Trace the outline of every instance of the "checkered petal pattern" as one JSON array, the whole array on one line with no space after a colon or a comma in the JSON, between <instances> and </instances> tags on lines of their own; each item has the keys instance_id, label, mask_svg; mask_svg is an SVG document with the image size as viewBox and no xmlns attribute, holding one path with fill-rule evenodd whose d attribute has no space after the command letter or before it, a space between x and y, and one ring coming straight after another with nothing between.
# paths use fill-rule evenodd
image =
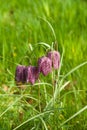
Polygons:
<instances>
[{"instance_id":1,"label":"checkered petal pattern","mask_svg":"<svg viewBox=\"0 0 87 130\"><path fill-rule=\"evenodd\" d=\"M44 76L48 75L48 72L49 74L52 70L52 64L51 60L47 57L44 56L44 57L39 58L38 63L38 68L40 73L41 71Z\"/></svg>"},{"instance_id":2,"label":"checkered petal pattern","mask_svg":"<svg viewBox=\"0 0 87 130\"><path fill-rule=\"evenodd\" d=\"M26 82L26 76L25 71L26 67L21 65L20 65L16 67L15 77L15 81L18 82L22 82L22 83Z\"/></svg>"},{"instance_id":3,"label":"checkered petal pattern","mask_svg":"<svg viewBox=\"0 0 87 130\"><path fill-rule=\"evenodd\" d=\"M36 80L37 80L39 76L39 72L37 67L31 66L30 66L26 68L26 80L27 84L29 82L32 84L34 84Z\"/></svg>"},{"instance_id":4,"label":"checkered petal pattern","mask_svg":"<svg viewBox=\"0 0 87 130\"><path fill-rule=\"evenodd\" d=\"M58 51L50 51L49 53L48 51L47 57L52 61L52 65L54 69L58 69L60 64L60 55Z\"/></svg>"}]
</instances>

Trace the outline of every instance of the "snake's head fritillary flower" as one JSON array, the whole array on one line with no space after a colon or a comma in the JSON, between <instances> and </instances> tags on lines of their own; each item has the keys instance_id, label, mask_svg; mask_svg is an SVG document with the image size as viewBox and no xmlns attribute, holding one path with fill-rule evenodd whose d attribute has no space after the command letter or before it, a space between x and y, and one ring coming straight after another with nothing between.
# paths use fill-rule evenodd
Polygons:
<instances>
[{"instance_id":1,"label":"snake's head fritillary flower","mask_svg":"<svg viewBox=\"0 0 87 130\"><path fill-rule=\"evenodd\" d=\"M26 80L27 84L29 82L32 84L34 84L37 79L39 78L39 74L38 67L30 66L28 66L26 70Z\"/></svg>"},{"instance_id":2,"label":"snake's head fritillary flower","mask_svg":"<svg viewBox=\"0 0 87 130\"><path fill-rule=\"evenodd\" d=\"M60 64L60 53L57 51L50 51L49 53L48 51L47 57L52 61L52 65L54 69L58 69Z\"/></svg>"},{"instance_id":3,"label":"snake's head fritillary flower","mask_svg":"<svg viewBox=\"0 0 87 130\"><path fill-rule=\"evenodd\" d=\"M40 73L41 71L44 76L48 75L48 72L49 74L52 70L52 64L51 60L47 57L44 56L44 57L39 58L38 63L38 69Z\"/></svg>"},{"instance_id":4,"label":"snake's head fritillary flower","mask_svg":"<svg viewBox=\"0 0 87 130\"><path fill-rule=\"evenodd\" d=\"M21 83L27 82L26 81L26 76L25 71L26 67L22 65L20 65L16 67L15 77L15 81L18 83L22 82Z\"/></svg>"}]
</instances>

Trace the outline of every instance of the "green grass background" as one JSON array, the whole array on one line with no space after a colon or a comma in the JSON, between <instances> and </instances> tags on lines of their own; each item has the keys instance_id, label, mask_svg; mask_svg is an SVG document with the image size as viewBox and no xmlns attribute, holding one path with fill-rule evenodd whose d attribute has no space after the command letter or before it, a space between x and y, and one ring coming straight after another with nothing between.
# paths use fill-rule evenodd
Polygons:
<instances>
[{"instance_id":1,"label":"green grass background","mask_svg":"<svg viewBox=\"0 0 87 130\"><path fill-rule=\"evenodd\" d=\"M40 86L40 90L41 96L38 100L38 86L29 86L25 89L18 89L14 82L14 78L15 70L17 64L21 64L30 65L28 64L36 65L38 57L42 56L46 54L47 48L46 49L41 45L37 46L39 42L44 42L51 46L52 42L55 40L52 32L47 23L43 21L40 17L48 20L54 28L57 39L58 45L58 49L61 55L62 55L64 48L64 55L61 68L61 77L67 73L72 69L83 62L87 61L87 0L45 0L47 1L41 0L10 0L0 0L0 130L12 130L23 122L39 113L43 113L44 108L49 101L52 96L52 87L44 84ZM77 116L61 127L60 128L60 124L62 123L75 113L79 111L82 108L87 105L87 64L77 70L66 78L63 82L70 80L71 82L60 94L56 101L54 109L53 107L54 112L49 115L42 117L45 122L46 127L44 127L43 123L40 118L36 118L28 122L19 128L19 130L42 130L46 129L51 130L82 130L87 130L87 110ZM46 77L41 76L41 82L52 83L51 74ZM26 95L22 99L18 99L22 96L20 95ZM39 108L39 101L40 99L41 112ZM31 97L36 98L31 100L30 96ZM32 93L30 92L32 88ZM18 101L15 103L16 99Z\"/></svg>"}]
</instances>

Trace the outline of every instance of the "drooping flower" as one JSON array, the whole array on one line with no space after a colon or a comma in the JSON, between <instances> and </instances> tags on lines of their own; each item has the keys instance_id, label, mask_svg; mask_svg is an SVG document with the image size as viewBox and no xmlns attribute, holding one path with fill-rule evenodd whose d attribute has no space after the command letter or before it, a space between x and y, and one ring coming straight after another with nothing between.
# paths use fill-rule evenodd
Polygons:
<instances>
[{"instance_id":1,"label":"drooping flower","mask_svg":"<svg viewBox=\"0 0 87 130\"><path fill-rule=\"evenodd\" d=\"M52 64L51 60L47 57L44 56L44 57L39 58L38 63L38 68L40 73L41 71L44 76L48 75L48 73L50 73L52 69Z\"/></svg>"},{"instance_id":2,"label":"drooping flower","mask_svg":"<svg viewBox=\"0 0 87 130\"><path fill-rule=\"evenodd\" d=\"M48 51L47 57L52 61L52 65L54 69L58 69L60 64L60 55L58 51L50 51L49 53Z\"/></svg>"},{"instance_id":3,"label":"drooping flower","mask_svg":"<svg viewBox=\"0 0 87 130\"><path fill-rule=\"evenodd\" d=\"M38 79L39 75L38 67L30 66L28 66L26 70L26 80L27 84L29 82L32 84L34 84L37 79Z\"/></svg>"},{"instance_id":4,"label":"drooping flower","mask_svg":"<svg viewBox=\"0 0 87 130\"><path fill-rule=\"evenodd\" d=\"M15 77L15 81L18 83L21 82L22 83L26 82L26 76L25 71L26 67L22 65L20 65L16 67Z\"/></svg>"}]
</instances>

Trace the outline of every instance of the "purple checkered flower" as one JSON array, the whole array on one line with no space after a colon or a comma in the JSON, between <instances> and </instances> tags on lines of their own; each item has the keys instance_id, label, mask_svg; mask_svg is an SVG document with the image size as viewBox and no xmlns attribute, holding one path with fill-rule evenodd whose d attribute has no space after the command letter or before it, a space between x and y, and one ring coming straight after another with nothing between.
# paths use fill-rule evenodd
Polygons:
<instances>
[{"instance_id":1,"label":"purple checkered flower","mask_svg":"<svg viewBox=\"0 0 87 130\"><path fill-rule=\"evenodd\" d=\"M48 51L47 57L52 61L52 65L54 69L58 69L60 64L60 55L58 51L50 51L49 53Z\"/></svg>"},{"instance_id":2,"label":"purple checkered flower","mask_svg":"<svg viewBox=\"0 0 87 130\"><path fill-rule=\"evenodd\" d=\"M34 84L37 79L38 79L39 75L38 67L30 66L28 66L26 70L26 80L27 84L29 82L32 84Z\"/></svg>"},{"instance_id":3,"label":"purple checkered flower","mask_svg":"<svg viewBox=\"0 0 87 130\"><path fill-rule=\"evenodd\" d=\"M40 73L41 71L44 76L48 75L48 73L50 73L52 69L52 64L51 60L47 57L44 56L44 57L39 58L38 63L38 68Z\"/></svg>"},{"instance_id":4,"label":"purple checkered flower","mask_svg":"<svg viewBox=\"0 0 87 130\"><path fill-rule=\"evenodd\" d=\"M21 82L22 83L26 82L26 76L25 71L26 67L22 65L20 65L16 67L15 77L15 81L18 83Z\"/></svg>"}]
</instances>

